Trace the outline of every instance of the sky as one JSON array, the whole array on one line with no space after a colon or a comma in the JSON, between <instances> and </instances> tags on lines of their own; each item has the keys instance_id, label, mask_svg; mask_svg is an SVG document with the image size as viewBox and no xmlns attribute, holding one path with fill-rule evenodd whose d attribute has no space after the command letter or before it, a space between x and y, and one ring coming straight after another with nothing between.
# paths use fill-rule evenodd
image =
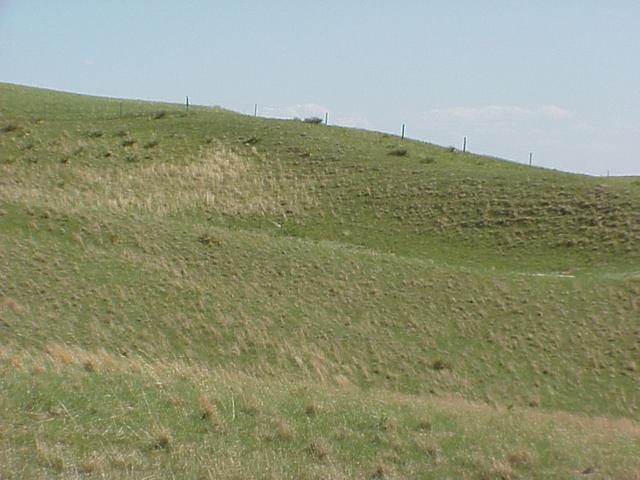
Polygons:
<instances>
[{"instance_id":1,"label":"sky","mask_svg":"<svg viewBox=\"0 0 640 480\"><path fill-rule=\"evenodd\" d=\"M640 2L636 0L432 0L395 2L378 0L183 0L0 0L0 81L103 96L181 102L189 95L191 103L220 106L252 115L255 103L260 116L284 118L329 115L329 123L399 134L403 123L409 137L459 149L466 135L469 150L527 164L531 151L534 165L590 175L640 175L640 154L635 144L640 138Z\"/></svg>"}]
</instances>

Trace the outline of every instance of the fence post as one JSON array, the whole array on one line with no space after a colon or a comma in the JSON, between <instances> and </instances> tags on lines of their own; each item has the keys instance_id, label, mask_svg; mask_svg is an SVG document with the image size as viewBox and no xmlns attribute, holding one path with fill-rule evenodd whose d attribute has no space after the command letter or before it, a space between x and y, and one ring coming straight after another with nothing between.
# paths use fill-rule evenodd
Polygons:
<instances>
[{"instance_id":1,"label":"fence post","mask_svg":"<svg viewBox=\"0 0 640 480\"><path fill-rule=\"evenodd\" d=\"M463 153L466 153L467 142L467 138L465 135L463 142Z\"/></svg>"},{"instance_id":2,"label":"fence post","mask_svg":"<svg viewBox=\"0 0 640 480\"><path fill-rule=\"evenodd\" d=\"M189 98L190 97L186 96L186 109L187 113L189 109Z\"/></svg>"},{"instance_id":3,"label":"fence post","mask_svg":"<svg viewBox=\"0 0 640 480\"><path fill-rule=\"evenodd\" d=\"M402 128L401 139L404 139L405 137L405 124L402 124Z\"/></svg>"},{"instance_id":4,"label":"fence post","mask_svg":"<svg viewBox=\"0 0 640 480\"><path fill-rule=\"evenodd\" d=\"M530 152L529 155L529 166L533 166L532 165L533 152Z\"/></svg>"},{"instance_id":5,"label":"fence post","mask_svg":"<svg viewBox=\"0 0 640 480\"><path fill-rule=\"evenodd\" d=\"M325 125L328 125L328 112L326 112L325 115Z\"/></svg>"},{"instance_id":6,"label":"fence post","mask_svg":"<svg viewBox=\"0 0 640 480\"><path fill-rule=\"evenodd\" d=\"M258 107L257 102L254 106L254 117L257 117Z\"/></svg>"}]
</instances>

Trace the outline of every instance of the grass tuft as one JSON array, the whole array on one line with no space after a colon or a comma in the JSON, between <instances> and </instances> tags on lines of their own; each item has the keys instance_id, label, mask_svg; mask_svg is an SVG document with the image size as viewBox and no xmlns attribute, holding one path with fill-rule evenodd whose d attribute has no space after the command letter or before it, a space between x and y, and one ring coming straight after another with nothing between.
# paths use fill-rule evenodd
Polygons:
<instances>
[{"instance_id":1,"label":"grass tuft","mask_svg":"<svg viewBox=\"0 0 640 480\"><path fill-rule=\"evenodd\" d=\"M446 370L450 370L451 368L450 364L446 361L440 358L438 358L433 361L431 366L433 370L439 371Z\"/></svg>"},{"instance_id":2,"label":"grass tuft","mask_svg":"<svg viewBox=\"0 0 640 480\"><path fill-rule=\"evenodd\" d=\"M37 461L43 466L56 472L63 472L65 469L65 462L64 460L57 450L50 447L37 437L35 439L35 452Z\"/></svg>"},{"instance_id":3,"label":"grass tuft","mask_svg":"<svg viewBox=\"0 0 640 480\"><path fill-rule=\"evenodd\" d=\"M23 315L25 312L25 308L15 300L9 297L5 297L1 305L3 309L6 309L19 316Z\"/></svg>"},{"instance_id":4,"label":"grass tuft","mask_svg":"<svg viewBox=\"0 0 640 480\"><path fill-rule=\"evenodd\" d=\"M224 430L224 425L220 417L219 411L215 404L210 401L208 397L201 396L199 400L200 407L201 413L201 419L205 420L209 422L214 431L220 432Z\"/></svg>"},{"instance_id":5,"label":"grass tuft","mask_svg":"<svg viewBox=\"0 0 640 480\"><path fill-rule=\"evenodd\" d=\"M8 123L8 124L1 126L0 127L0 133L8 133L15 132L19 130L20 130L20 126L18 124L14 123Z\"/></svg>"},{"instance_id":6,"label":"grass tuft","mask_svg":"<svg viewBox=\"0 0 640 480\"><path fill-rule=\"evenodd\" d=\"M432 423L431 419L425 418L421 418L420 420L419 418L417 425L416 424L416 429L423 432L430 431L432 428Z\"/></svg>"},{"instance_id":7,"label":"grass tuft","mask_svg":"<svg viewBox=\"0 0 640 480\"><path fill-rule=\"evenodd\" d=\"M326 462L330 459L331 453L331 447L328 441L322 437L311 442L306 449L307 453L316 459L322 462Z\"/></svg>"},{"instance_id":8,"label":"grass tuft","mask_svg":"<svg viewBox=\"0 0 640 480\"><path fill-rule=\"evenodd\" d=\"M170 449L173 443L173 438L170 432L166 428L161 428L155 433L154 438L152 444L153 449L158 450L166 450Z\"/></svg>"},{"instance_id":9,"label":"grass tuft","mask_svg":"<svg viewBox=\"0 0 640 480\"><path fill-rule=\"evenodd\" d=\"M530 451L525 449L520 449L522 450L517 450L509 454L507 458L507 462L513 467L518 468L525 467L529 467L534 464L533 457Z\"/></svg>"},{"instance_id":10,"label":"grass tuft","mask_svg":"<svg viewBox=\"0 0 640 480\"><path fill-rule=\"evenodd\" d=\"M403 147L394 147L389 150L387 154L391 156L402 157L404 157L408 155L408 149Z\"/></svg>"},{"instance_id":11,"label":"grass tuft","mask_svg":"<svg viewBox=\"0 0 640 480\"><path fill-rule=\"evenodd\" d=\"M489 468L482 474L481 479L484 480L512 480L516 474L512 468L508 463L504 462L497 461L493 458L493 462L490 468Z\"/></svg>"},{"instance_id":12,"label":"grass tuft","mask_svg":"<svg viewBox=\"0 0 640 480\"><path fill-rule=\"evenodd\" d=\"M87 131L86 135L89 139L90 138L94 139L101 138L104 134L102 130L92 130L88 132Z\"/></svg>"},{"instance_id":13,"label":"grass tuft","mask_svg":"<svg viewBox=\"0 0 640 480\"><path fill-rule=\"evenodd\" d=\"M316 417L320 414L321 410L320 406L316 403L317 402L312 401L305 406L305 414L310 417Z\"/></svg>"}]
</instances>

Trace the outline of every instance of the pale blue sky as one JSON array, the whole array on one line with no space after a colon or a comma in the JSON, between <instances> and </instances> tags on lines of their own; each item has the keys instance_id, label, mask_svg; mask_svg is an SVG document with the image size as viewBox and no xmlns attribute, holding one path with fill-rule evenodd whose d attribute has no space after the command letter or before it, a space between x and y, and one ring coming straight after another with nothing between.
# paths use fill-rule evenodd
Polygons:
<instances>
[{"instance_id":1,"label":"pale blue sky","mask_svg":"<svg viewBox=\"0 0 640 480\"><path fill-rule=\"evenodd\" d=\"M90 0L0 0L0 81L31 85L89 94L181 102L188 94L194 103L220 106L247 113L258 103L261 115L287 117L329 114L331 123L395 132L406 122L408 136L440 144L460 146L466 134L470 150L522 162L534 151L534 164L593 175L640 174L640 156L636 143L640 138L640 2L636 0L443 1L257 0L180 1Z\"/></svg>"}]
</instances>

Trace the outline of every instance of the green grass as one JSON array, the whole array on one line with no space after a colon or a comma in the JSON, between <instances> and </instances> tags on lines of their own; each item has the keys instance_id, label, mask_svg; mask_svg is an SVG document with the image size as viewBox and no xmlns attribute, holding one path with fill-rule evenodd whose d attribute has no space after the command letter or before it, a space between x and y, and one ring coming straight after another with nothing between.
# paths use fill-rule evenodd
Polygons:
<instances>
[{"instance_id":1,"label":"green grass","mask_svg":"<svg viewBox=\"0 0 640 480\"><path fill-rule=\"evenodd\" d=\"M0 478L81 477L298 478L575 478L585 472L604 478L639 478L640 188L636 179L586 177L528 167L381 134L299 122L258 119L216 109L100 99L0 84Z\"/></svg>"},{"instance_id":2,"label":"green grass","mask_svg":"<svg viewBox=\"0 0 640 480\"><path fill-rule=\"evenodd\" d=\"M420 397L383 390L368 393L347 384L322 385L279 378L264 380L216 369L205 370L179 362L150 363L146 360L50 348L48 356L5 355L2 371L3 403L0 418L7 429L0 438L0 473L7 476L80 478L103 477L181 476L191 478L294 478L548 478L573 478L591 469L603 478L632 478L640 465L636 454L640 443L640 428L628 420L593 419L561 413L540 413L529 409L494 407L451 397Z\"/></svg>"}]
</instances>

